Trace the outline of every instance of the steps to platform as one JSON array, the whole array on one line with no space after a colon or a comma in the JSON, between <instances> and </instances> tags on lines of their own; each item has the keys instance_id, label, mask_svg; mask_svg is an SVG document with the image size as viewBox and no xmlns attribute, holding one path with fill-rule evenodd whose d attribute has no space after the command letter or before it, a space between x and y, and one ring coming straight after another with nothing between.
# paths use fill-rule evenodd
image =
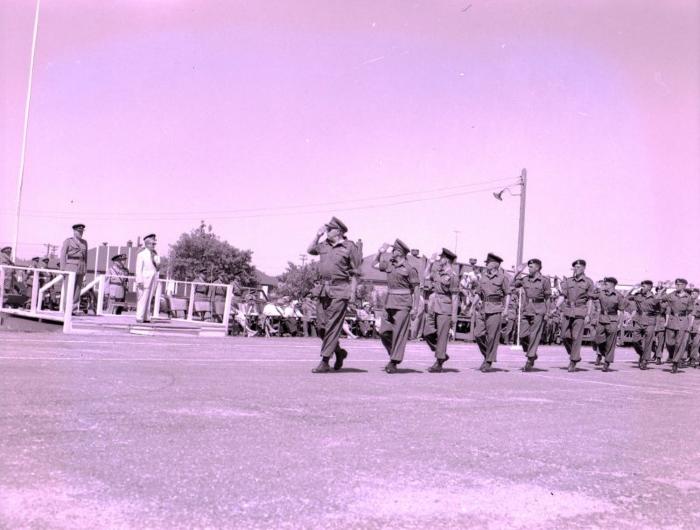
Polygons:
<instances>
[{"instance_id":1,"label":"steps to platform","mask_svg":"<svg viewBox=\"0 0 700 530\"><path fill-rule=\"evenodd\" d=\"M98 333L102 332L123 333L154 336L181 336L222 337L226 335L226 330L222 324L207 322L200 322L175 319L155 319L147 323L137 323L133 315L106 315L102 316L96 316L74 317L72 324L73 331L80 333Z\"/></svg>"}]
</instances>

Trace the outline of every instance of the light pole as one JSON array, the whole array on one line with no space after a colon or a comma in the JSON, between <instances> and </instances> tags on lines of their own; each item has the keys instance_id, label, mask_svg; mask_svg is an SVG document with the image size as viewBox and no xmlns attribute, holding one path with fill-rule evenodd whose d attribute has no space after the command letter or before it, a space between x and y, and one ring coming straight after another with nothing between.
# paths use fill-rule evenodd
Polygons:
<instances>
[{"instance_id":1,"label":"light pole","mask_svg":"<svg viewBox=\"0 0 700 530\"><path fill-rule=\"evenodd\" d=\"M455 238L455 240L454 251L456 255L458 251L458 238L461 231L457 230L454 230Z\"/></svg>"},{"instance_id":2,"label":"light pole","mask_svg":"<svg viewBox=\"0 0 700 530\"><path fill-rule=\"evenodd\" d=\"M526 169L522 169L518 184L515 185L520 186L520 193L514 193L510 191L510 187L507 187L498 192L493 194L497 200L502 201L503 194L507 191L510 195L519 196L520 198L519 220L516 263L516 271L522 266L523 260L524 229L525 219L526 192L527 186L527 173ZM520 317L522 301L522 293L520 289L518 292L517 337L518 344L513 349L521 349L520 344Z\"/></svg>"}]
</instances>

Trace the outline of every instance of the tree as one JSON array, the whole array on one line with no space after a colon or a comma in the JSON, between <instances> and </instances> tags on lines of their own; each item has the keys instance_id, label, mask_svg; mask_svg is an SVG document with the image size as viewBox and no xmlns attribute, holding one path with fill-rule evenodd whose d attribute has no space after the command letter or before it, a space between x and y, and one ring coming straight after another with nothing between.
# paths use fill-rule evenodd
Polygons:
<instances>
[{"instance_id":1,"label":"tree","mask_svg":"<svg viewBox=\"0 0 700 530\"><path fill-rule=\"evenodd\" d=\"M275 291L282 296L288 296L293 299L299 300L305 297L312 289L314 280L318 277L318 262L313 262L302 265L297 265L289 261L285 272L278 276L279 283Z\"/></svg>"},{"instance_id":2,"label":"tree","mask_svg":"<svg viewBox=\"0 0 700 530\"><path fill-rule=\"evenodd\" d=\"M256 271L251 262L252 258L252 250L241 250L222 240L214 233L211 225L207 225L202 220L199 227L192 230L189 234L183 233L175 244L170 246L170 271L173 278L177 280L191 280L195 277L197 269L204 268L208 269L206 275L208 280L213 282L222 272L231 278L237 277L243 286L257 286Z\"/></svg>"}]
</instances>

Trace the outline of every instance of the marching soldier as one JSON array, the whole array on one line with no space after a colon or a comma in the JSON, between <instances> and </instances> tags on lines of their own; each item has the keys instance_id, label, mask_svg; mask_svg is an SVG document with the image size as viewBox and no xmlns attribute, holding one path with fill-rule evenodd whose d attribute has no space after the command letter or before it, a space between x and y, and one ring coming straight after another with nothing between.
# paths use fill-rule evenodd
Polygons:
<instances>
[{"instance_id":1,"label":"marching soldier","mask_svg":"<svg viewBox=\"0 0 700 530\"><path fill-rule=\"evenodd\" d=\"M456 325L459 302L459 279L453 268L453 264L457 257L450 249L443 248L438 261L435 255L427 262L424 287L431 293L428 297L428 304L423 333L424 339L435 355L436 361L428 370L429 372L438 373L443 371L443 363L449 359L447 352L447 346L450 329Z\"/></svg>"},{"instance_id":2,"label":"marching soldier","mask_svg":"<svg viewBox=\"0 0 700 530\"><path fill-rule=\"evenodd\" d=\"M108 313L113 313L115 303L124 303L127 290L129 271L128 267L126 266L127 254L116 254L111 260L108 278L108 305L107 309Z\"/></svg>"},{"instance_id":3,"label":"marching soldier","mask_svg":"<svg viewBox=\"0 0 700 530\"><path fill-rule=\"evenodd\" d=\"M382 245L375 257L373 266L386 273L388 286L385 308L386 316L382 321L379 332L381 341L390 356L390 361L385 367L385 371L390 374L397 372L397 365L402 362L409 333L411 320L417 314L420 301L420 283L418 271L408 263L407 256L410 250L400 239L396 239L392 247L392 255L390 260L381 259L390 247L386 244Z\"/></svg>"},{"instance_id":4,"label":"marching soldier","mask_svg":"<svg viewBox=\"0 0 700 530\"><path fill-rule=\"evenodd\" d=\"M155 249L157 243L155 234L148 234L144 239L145 248L138 253L136 262L135 279L137 290L137 309L136 322L141 323L150 322L151 308L152 301L159 275L161 260Z\"/></svg>"},{"instance_id":5,"label":"marching soldier","mask_svg":"<svg viewBox=\"0 0 700 530\"><path fill-rule=\"evenodd\" d=\"M321 280L317 313L317 329L322 339L321 362L311 372L318 373L330 372L329 359L335 354L334 370L340 370L348 352L339 346L339 339L348 305L355 302L357 278L363 258L356 244L345 237L348 230L346 225L336 217L332 217L329 223L320 228L308 249L308 253L319 257L319 272ZM321 240L325 234L325 240Z\"/></svg>"},{"instance_id":6,"label":"marching soldier","mask_svg":"<svg viewBox=\"0 0 700 530\"><path fill-rule=\"evenodd\" d=\"M686 289L687 284L687 280L678 277L675 282L676 289L663 297L662 302L667 306L667 318L665 334L665 341L670 360L673 362L671 373L677 373L680 364L684 355L689 331L692 326L693 322L692 312L694 303L692 298Z\"/></svg>"},{"instance_id":7,"label":"marching soldier","mask_svg":"<svg viewBox=\"0 0 700 530\"><path fill-rule=\"evenodd\" d=\"M65 240L63 243L60 254L60 269L64 271L71 271L75 272L75 286L73 296L73 314L77 315L80 309L80 294L87 269L87 256L88 244L86 240L82 238L85 228L85 224L79 223L72 226L74 233L72 237Z\"/></svg>"},{"instance_id":8,"label":"marching soldier","mask_svg":"<svg viewBox=\"0 0 700 530\"><path fill-rule=\"evenodd\" d=\"M480 299L480 305L475 324L475 334L476 342L484 359L480 369L484 373L492 371L492 365L497 359L497 352L502 319L507 317L507 310L510 299L510 291L509 280L500 267L503 259L489 252L485 261L486 269L477 280L475 290L475 303Z\"/></svg>"},{"instance_id":9,"label":"marching soldier","mask_svg":"<svg viewBox=\"0 0 700 530\"><path fill-rule=\"evenodd\" d=\"M691 292L694 302L692 314L692 325L690 329L689 348L689 355L691 359L691 366L696 368L700 367L700 289L694 288Z\"/></svg>"},{"instance_id":10,"label":"marching soldier","mask_svg":"<svg viewBox=\"0 0 700 530\"><path fill-rule=\"evenodd\" d=\"M594 282L585 275L586 261L582 259L577 259L572 264L574 271L573 277L563 279L560 285L561 294L557 302L557 308L563 304L561 327L561 337L570 360L568 371L575 372L577 363L582 359L580 354L584 329L590 321L592 309L592 296L594 292Z\"/></svg>"},{"instance_id":11,"label":"marching soldier","mask_svg":"<svg viewBox=\"0 0 700 530\"><path fill-rule=\"evenodd\" d=\"M656 322L663 309L659 298L652 292L653 282L649 280L643 280L639 289L633 289L628 295L627 299L634 306L632 340L635 351L639 357L639 369L646 369L648 364L652 358L652 351L656 330ZM661 353L659 353L657 363L661 365Z\"/></svg>"},{"instance_id":12,"label":"marching soldier","mask_svg":"<svg viewBox=\"0 0 700 530\"><path fill-rule=\"evenodd\" d=\"M528 271L527 276L521 276L521 271L516 274L513 283L515 289L522 288L524 296L520 322L520 343L526 355L526 363L522 370L526 372L531 371L537 358L537 352L546 324L546 318L550 311L551 283L549 279L541 274L542 263L540 259L534 258L527 261Z\"/></svg>"},{"instance_id":13,"label":"marching soldier","mask_svg":"<svg viewBox=\"0 0 700 530\"><path fill-rule=\"evenodd\" d=\"M601 306L595 330L594 348L597 352L596 366L600 364L603 359L603 371L608 373L610 365L614 361L614 357L618 333L622 326L626 304L626 298L616 291L617 279L613 277L605 277L603 288L594 292L594 296ZM646 363L640 363L640 369L646 369Z\"/></svg>"}]
</instances>

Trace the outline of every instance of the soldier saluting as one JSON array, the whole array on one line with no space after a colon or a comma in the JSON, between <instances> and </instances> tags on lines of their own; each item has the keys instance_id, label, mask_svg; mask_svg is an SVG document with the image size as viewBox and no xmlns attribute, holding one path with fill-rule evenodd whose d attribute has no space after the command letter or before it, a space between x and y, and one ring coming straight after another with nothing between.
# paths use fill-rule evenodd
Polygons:
<instances>
[{"instance_id":1,"label":"soldier saluting","mask_svg":"<svg viewBox=\"0 0 700 530\"><path fill-rule=\"evenodd\" d=\"M345 237L348 230L346 225L336 217L332 217L329 223L320 228L308 249L308 253L319 257L319 272L321 281L317 307L317 326L319 335L322 339L321 362L311 372L318 373L330 372L329 359L335 354L334 370L340 370L348 352L339 346L339 339L349 302L354 303L355 299L357 278L362 260L360 251L356 244Z\"/></svg>"},{"instance_id":2,"label":"soldier saluting","mask_svg":"<svg viewBox=\"0 0 700 530\"><path fill-rule=\"evenodd\" d=\"M390 260L382 260L383 256L391 246L386 244L382 245L375 257L373 266L386 273L388 286L385 308L386 316L382 321L379 333L382 342L390 357L390 362L384 367L387 373L396 373L398 364L402 362L409 333L411 320L417 315L420 298L420 284L418 272L406 259L410 251L409 247L398 238L392 247L392 256Z\"/></svg>"},{"instance_id":3,"label":"soldier saluting","mask_svg":"<svg viewBox=\"0 0 700 530\"><path fill-rule=\"evenodd\" d=\"M653 284L652 280L645 280L641 282L640 287L632 290L627 297L628 303L633 304L634 310L632 318L633 319L632 338L633 347L639 358L639 369L646 369L652 355L652 348L655 336L657 319L662 311L662 306L659 298L652 292Z\"/></svg>"},{"instance_id":4,"label":"soldier saluting","mask_svg":"<svg viewBox=\"0 0 700 530\"><path fill-rule=\"evenodd\" d=\"M520 343L526 355L526 364L522 369L526 372L531 371L537 358L537 350L541 341L546 322L544 321L549 312L549 301L551 297L551 283L549 279L541 274L542 264L541 260L536 257L527 261L528 275L522 275L522 270L517 273L512 283L515 289L522 288L524 295L523 306L520 321Z\"/></svg>"},{"instance_id":5,"label":"soldier saluting","mask_svg":"<svg viewBox=\"0 0 700 530\"><path fill-rule=\"evenodd\" d=\"M77 314L79 310L80 300L80 294L84 278L87 271L87 256L88 244L86 240L82 238L85 228L85 224L79 223L72 226L74 234L71 238L66 239L63 243L60 254L60 269L64 271L71 271L75 272L75 286L73 296L73 315Z\"/></svg>"},{"instance_id":6,"label":"soldier saluting","mask_svg":"<svg viewBox=\"0 0 700 530\"><path fill-rule=\"evenodd\" d=\"M676 289L663 297L662 302L667 307L667 317L665 335L666 348L669 354L669 358L672 362L672 373L677 373L679 366L684 355L688 337L688 333L692 326L692 311L694 303L693 299L686 289L688 281L683 278L679 278L674 281Z\"/></svg>"},{"instance_id":7,"label":"soldier saluting","mask_svg":"<svg viewBox=\"0 0 700 530\"><path fill-rule=\"evenodd\" d=\"M595 332L594 346L597 352L596 366L603 360L603 371L607 372L611 363L614 361L614 357L618 332L622 328L624 311L627 305L625 297L616 290L618 280L613 277L607 277L603 279L604 287L594 292L594 296L600 304L600 312ZM639 369L647 369L646 362L640 362Z\"/></svg>"}]
</instances>

